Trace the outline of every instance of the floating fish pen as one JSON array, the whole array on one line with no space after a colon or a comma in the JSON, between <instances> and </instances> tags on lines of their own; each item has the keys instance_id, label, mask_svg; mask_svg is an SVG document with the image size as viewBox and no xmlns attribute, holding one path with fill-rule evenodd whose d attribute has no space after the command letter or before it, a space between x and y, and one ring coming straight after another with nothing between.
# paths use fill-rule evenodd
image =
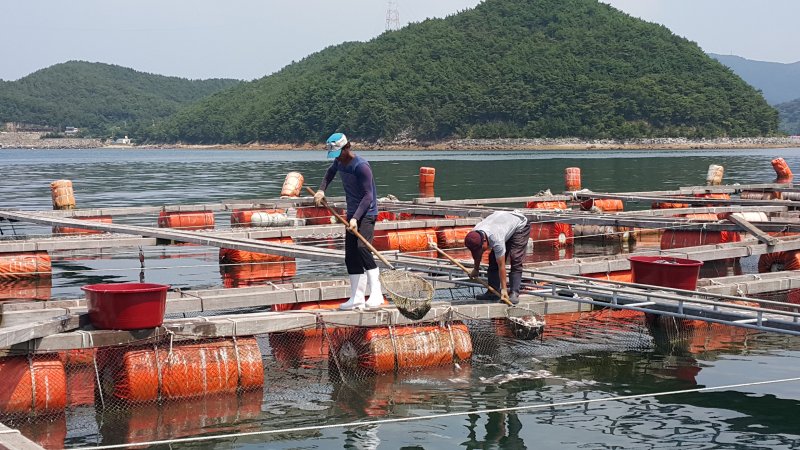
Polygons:
<instances>
[{"instance_id":1,"label":"floating fish pen","mask_svg":"<svg viewBox=\"0 0 800 450\"><path fill-rule=\"evenodd\" d=\"M517 379L537 384L553 373L527 368L521 361L545 356L658 348L689 355L743 346L746 340L772 334L800 335L800 219L800 192L791 184L788 166L778 160L772 162L780 179L770 184L722 185L723 168L710 166L705 185L653 192L599 193L582 188L580 168L565 170L565 191L509 198L443 199L434 196L435 168L420 167L420 197L412 201L383 198L373 244L393 265L429 280L435 288L430 310L417 320L390 303L374 310L340 311L337 307L351 295L342 275L344 227L309 197L299 197L304 177L295 171L289 174L278 198L206 204L81 209L68 179L52 183L53 211L0 210L0 404L0 421L47 449L93 444L142 444L201 435L260 430L273 416L295 414L282 422L300 427L324 421L328 411L341 418L406 417L417 407L459 409L447 400L446 391L478 382L488 386ZM463 238L484 216L503 209L520 209L532 225L523 276L523 294L517 306L474 300L482 287L431 247L431 242L464 265L473 264ZM491 373L497 361L520 361L514 375ZM342 212L343 198L330 198L331 207Z\"/></svg>"}]
</instances>

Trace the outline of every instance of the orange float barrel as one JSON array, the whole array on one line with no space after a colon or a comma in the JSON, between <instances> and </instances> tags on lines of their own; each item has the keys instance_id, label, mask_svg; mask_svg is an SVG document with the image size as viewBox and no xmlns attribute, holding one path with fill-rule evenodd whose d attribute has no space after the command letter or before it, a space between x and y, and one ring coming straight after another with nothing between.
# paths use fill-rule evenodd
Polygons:
<instances>
[{"instance_id":1,"label":"orange float barrel","mask_svg":"<svg viewBox=\"0 0 800 450\"><path fill-rule=\"evenodd\" d=\"M161 228L171 228L189 230L213 229L215 222L213 211L190 211L186 212L180 211L161 211L158 220L158 226Z\"/></svg>"},{"instance_id":2,"label":"orange float barrel","mask_svg":"<svg viewBox=\"0 0 800 450\"><path fill-rule=\"evenodd\" d=\"M469 331L465 324L457 322L443 326L436 325L428 326L421 326L337 328L332 333L331 351L337 355L337 360L343 369L357 372L384 373L399 370L411 370L423 367L431 367L451 365L456 362L469 360L474 352Z\"/></svg>"},{"instance_id":3,"label":"orange float barrel","mask_svg":"<svg viewBox=\"0 0 800 450\"><path fill-rule=\"evenodd\" d=\"M589 211L594 208L602 211L607 212L623 211L624 207L622 200L618 199L609 199L600 198L596 199L591 199L584 201L580 203L582 210Z\"/></svg>"},{"instance_id":4,"label":"orange float barrel","mask_svg":"<svg viewBox=\"0 0 800 450\"><path fill-rule=\"evenodd\" d=\"M0 415L12 415L50 412L63 410L66 405L66 377L64 366L57 354L45 354L29 358L25 356L17 356L0 358L0 390Z\"/></svg>"},{"instance_id":5,"label":"orange float barrel","mask_svg":"<svg viewBox=\"0 0 800 450\"><path fill-rule=\"evenodd\" d=\"M219 260L220 264L264 263L288 261L294 261L294 258L265 253L244 251L235 249L221 248L219 251ZM293 237L285 237L258 239L265 242L290 245L294 243Z\"/></svg>"},{"instance_id":6,"label":"orange float barrel","mask_svg":"<svg viewBox=\"0 0 800 450\"><path fill-rule=\"evenodd\" d=\"M236 227L250 227L252 223L252 218L255 213L277 214L285 214L285 209L236 209L231 212L231 226Z\"/></svg>"},{"instance_id":7,"label":"orange float barrel","mask_svg":"<svg viewBox=\"0 0 800 450\"><path fill-rule=\"evenodd\" d=\"M52 271L51 266L51 259L47 252L41 251L35 252L21 252L0 254L0 280L15 280L50 276Z\"/></svg>"},{"instance_id":8,"label":"orange float barrel","mask_svg":"<svg viewBox=\"0 0 800 450\"><path fill-rule=\"evenodd\" d=\"M563 201L530 201L526 203L526 208L533 209L551 209L564 210L568 209L568 205Z\"/></svg>"},{"instance_id":9,"label":"orange float barrel","mask_svg":"<svg viewBox=\"0 0 800 450\"><path fill-rule=\"evenodd\" d=\"M581 189L581 173L580 168L576 167L569 167L565 169L565 191L576 191Z\"/></svg>"},{"instance_id":10,"label":"orange float barrel","mask_svg":"<svg viewBox=\"0 0 800 450\"><path fill-rule=\"evenodd\" d=\"M463 247L464 238L473 228L468 226L464 226L462 227L441 227L435 231L437 246L442 249Z\"/></svg>"},{"instance_id":11,"label":"orange float barrel","mask_svg":"<svg viewBox=\"0 0 800 450\"><path fill-rule=\"evenodd\" d=\"M100 234L104 231L65 226L54 226L52 230L53 234L60 235ZM105 223L114 223L111 215L103 215L101 216L77 217L73 218L77 220Z\"/></svg>"},{"instance_id":12,"label":"orange float barrel","mask_svg":"<svg viewBox=\"0 0 800 450\"><path fill-rule=\"evenodd\" d=\"M419 176L419 193L421 197L431 197L435 196L434 186L435 176L435 168L429 167L420 167Z\"/></svg>"},{"instance_id":13,"label":"orange float barrel","mask_svg":"<svg viewBox=\"0 0 800 450\"><path fill-rule=\"evenodd\" d=\"M776 173L779 180L783 180L790 181L793 177L793 173L784 159L779 157L772 160L771 163Z\"/></svg>"},{"instance_id":14,"label":"orange float barrel","mask_svg":"<svg viewBox=\"0 0 800 450\"><path fill-rule=\"evenodd\" d=\"M304 178L302 174L298 172L289 172L286 176L285 180L282 187L281 193L281 197L298 197L302 188L304 182Z\"/></svg>"},{"instance_id":15,"label":"orange float barrel","mask_svg":"<svg viewBox=\"0 0 800 450\"><path fill-rule=\"evenodd\" d=\"M106 377L103 388L108 395L135 403L162 400L198 397L215 394L233 393L263 386L263 366L260 350L254 337L211 340L188 344L167 342L125 350L111 347L99 349L97 358L100 370Z\"/></svg>"},{"instance_id":16,"label":"orange float barrel","mask_svg":"<svg viewBox=\"0 0 800 450\"><path fill-rule=\"evenodd\" d=\"M419 173L420 179L419 177L419 182L420 186L425 185L434 185L435 179L435 168L429 167L420 167Z\"/></svg>"},{"instance_id":17,"label":"orange float barrel","mask_svg":"<svg viewBox=\"0 0 800 450\"><path fill-rule=\"evenodd\" d=\"M708 169L706 180L706 184L710 186L715 186L721 184L724 173L724 167L719 165L711 164Z\"/></svg>"},{"instance_id":18,"label":"orange float barrel","mask_svg":"<svg viewBox=\"0 0 800 450\"><path fill-rule=\"evenodd\" d=\"M72 182L69 180L57 180L50 183L51 194L53 206L53 209L58 210L68 210L75 209L76 204L74 196Z\"/></svg>"},{"instance_id":19,"label":"orange float barrel","mask_svg":"<svg viewBox=\"0 0 800 450\"><path fill-rule=\"evenodd\" d=\"M432 228L425 228L423 229L385 230L376 230L373 243L375 248L382 251L389 250L396 250L402 252L424 251L429 249L429 242L437 242L436 230Z\"/></svg>"},{"instance_id":20,"label":"orange float barrel","mask_svg":"<svg viewBox=\"0 0 800 450\"><path fill-rule=\"evenodd\" d=\"M574 236L573 225L564 223L544 222L532 222L530 236L533 241L534 247L545 247L560 248L574 244Z\"/></svg>"}]
</instances>

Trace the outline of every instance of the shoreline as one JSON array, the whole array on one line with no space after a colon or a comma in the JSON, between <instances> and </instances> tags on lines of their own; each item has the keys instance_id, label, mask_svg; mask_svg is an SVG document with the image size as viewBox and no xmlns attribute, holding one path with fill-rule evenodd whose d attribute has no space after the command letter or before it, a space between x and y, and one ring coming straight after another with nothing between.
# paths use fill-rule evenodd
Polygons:
<instances>
[{"instance_id":1,"label":"shoreline","mask_svg":"<svg viewBox=\"0 0 800 450\"><path fill-rule=\"evenodd\" d=\"M371 142L353 141L355 149L381 151L575 151L606 150L652 150L747 149L800 148L800 135L789 137L761 137L704 139L662 138L588 140L573 138L543 139L455 139L439 141L424 141L408 140L388 142L384 141ZM105 144L98 139L41 139L28 134L24 137L5 132L0 138L0 149L143 149L230 150L273 150L277 151L298 150L318 151L323 148L323 143L268 143L228 144L147 144L139 145Z\"/></svg>"},{"instance_id":2,"label":"shoreline","mask_svg":"<svg viewBox=\"0 0 800 450\"><path fill-rule=\"evenodd\" d=\"M354 139L353 144L356 149L372 151L539 151L631 150L685 150L708 149L759 149L782 148L800 148L800 137L774 137L768 138L758 137L756 138L726 138L702 140L693 140L682 138L634 139L624 140L586 140L570 138L556 139L461 139L427 142L410 141L396 142L360 142ZM219 150L309 150L318 151L323 148L323 144L274 144L253 143L249 144L226 144L208 145L186 144L133 146L133 148Z\"/></svg>"}]
</instances>

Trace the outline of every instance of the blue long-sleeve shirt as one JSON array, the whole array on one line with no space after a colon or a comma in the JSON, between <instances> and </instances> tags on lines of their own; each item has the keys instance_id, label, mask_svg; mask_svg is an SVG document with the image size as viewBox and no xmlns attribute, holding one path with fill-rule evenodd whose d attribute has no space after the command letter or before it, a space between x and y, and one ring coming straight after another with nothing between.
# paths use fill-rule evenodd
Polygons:
<instances>
[{"instance_id":1,"label":"blue long-sleeve shirt","mask_svg":"<svg viewBox=\"0 0 800 450\"><path fill-rule=\"evenodd\" d=\"M339 161L335 160L328 169L322 183L318 189L325 191L335 177L337 173L341 173L341 178L346 198L348 219L353 218L360 220L365 216L378 216L377 199L377 192L369 162L357 155L345 166L341 165Z\"/></svg>"}]
</instances>

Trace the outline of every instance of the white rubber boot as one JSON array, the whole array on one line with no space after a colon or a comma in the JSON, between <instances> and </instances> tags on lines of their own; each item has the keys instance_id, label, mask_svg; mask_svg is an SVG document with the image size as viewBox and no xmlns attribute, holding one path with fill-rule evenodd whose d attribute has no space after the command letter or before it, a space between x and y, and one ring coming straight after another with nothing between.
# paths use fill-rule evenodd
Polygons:
<instances>
[{"instance_id":1,"label":"white rubber boot","mask_svg":"<svg viewBox=\"0 0 800 450\"><path fill-rule=\"evenodd\" d=\"M382 291L379 275L379 268L374 268L376 269L367 270L366 274L370 287L370 293L369 298L366 302L366 308L368 309L377 308L383 305L385 301Z\"/></svg>"},{"instance_id":2,"label":"white rubber boot","mask_svg":"<svg viewBox=\"0 0 800 450\"><path fill-rule=\"evenodd\" d=\"M339 310L346 310L363 309L365 306L365 295L367 280L367 274L349 274L351 287L351 297L344 303L339 306Z\"/></svg>"}]
</instances>

